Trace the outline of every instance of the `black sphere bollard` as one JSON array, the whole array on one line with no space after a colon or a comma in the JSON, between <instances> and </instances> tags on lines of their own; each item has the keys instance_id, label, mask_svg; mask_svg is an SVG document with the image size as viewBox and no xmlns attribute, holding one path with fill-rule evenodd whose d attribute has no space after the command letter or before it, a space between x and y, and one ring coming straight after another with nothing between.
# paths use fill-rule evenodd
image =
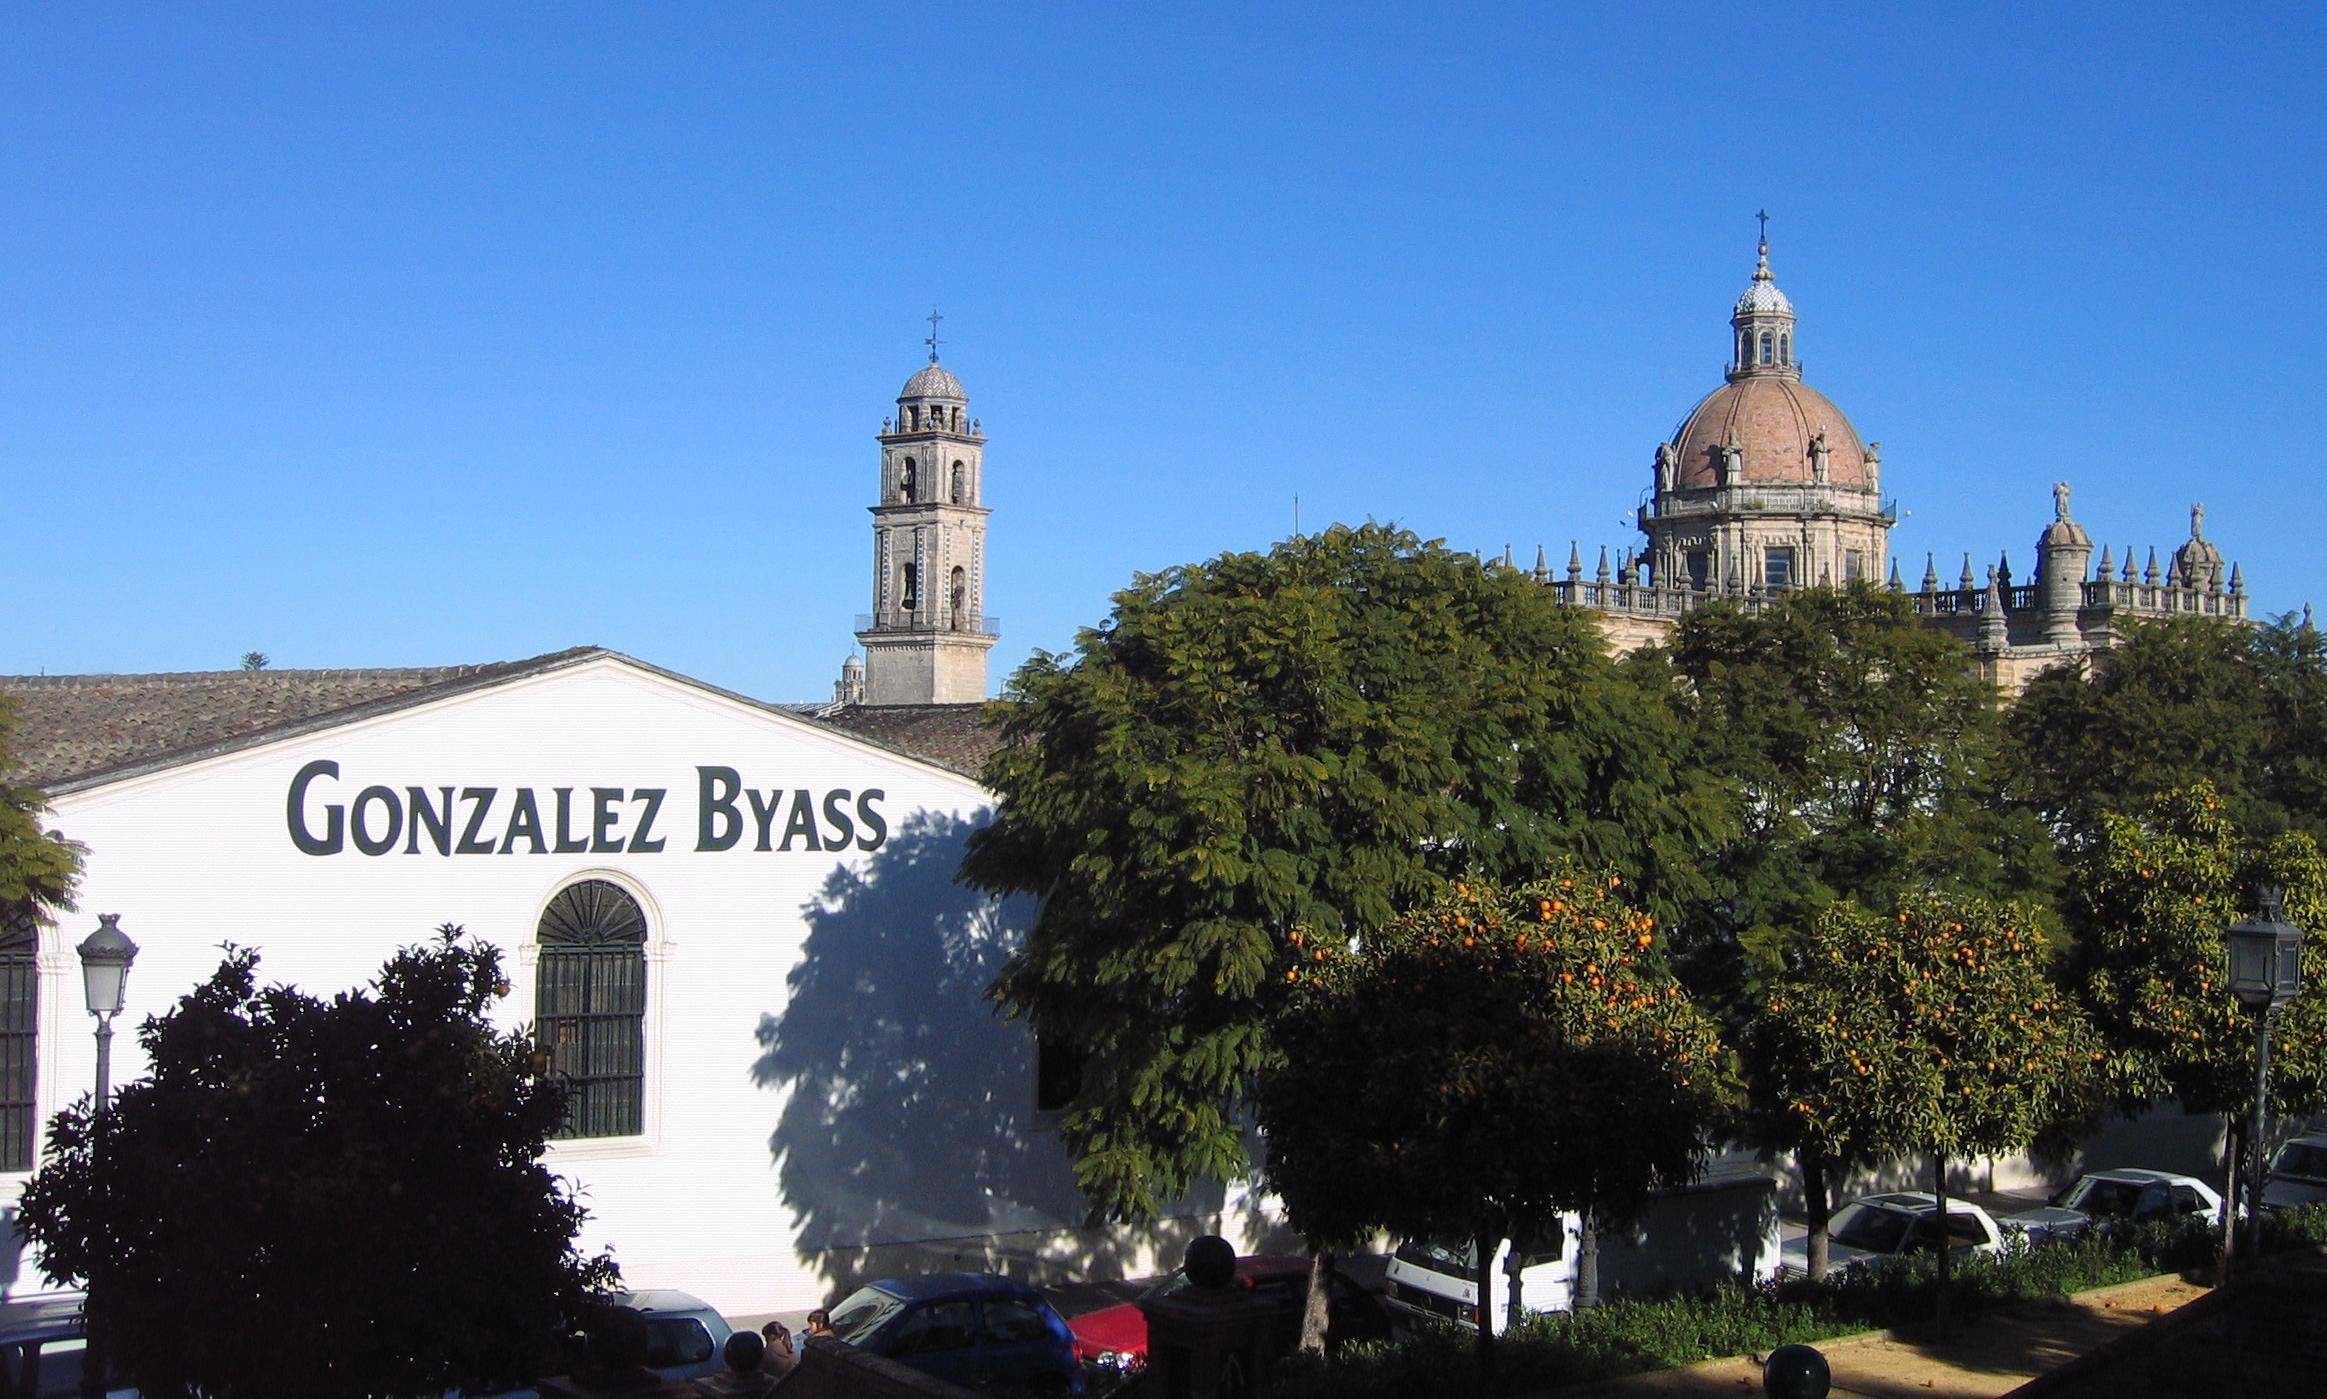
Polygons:
<instances>
[{"instance_id":1,"label":"black sphere bollard","mask_svg":"<svg viewBox=\"0 0 2327 1399\"><path fill-rule=\"evenodd\" d=\"M1233 1246L1220 1236L1206 1235L1192 1240L1184 1253L1183 1269L1190 1282L1198 1287L1216 1289L1227 1287L1234 1280L1236 1257Z\"/></svg>"},{"instance_id":2,"label":"black sphere bollard","mask_svg":"<svg viewBox=\"0 0 2327 1399\"><path fill-rule=\"evenodd\" d=\"M1831 1388L1831 1372L1827 1361L1820 1351L1807 1345L1789 1344L1776 1349L1766 1358L1763 1376L1763 1390L1775 1399L1825 1399Z\"/></svg>"}]
</instances>

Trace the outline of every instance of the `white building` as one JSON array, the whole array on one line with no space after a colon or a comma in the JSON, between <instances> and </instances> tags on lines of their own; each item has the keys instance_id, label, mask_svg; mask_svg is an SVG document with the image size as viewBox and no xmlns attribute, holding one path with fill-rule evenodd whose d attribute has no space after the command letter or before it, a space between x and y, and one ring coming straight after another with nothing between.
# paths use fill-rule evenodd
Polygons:
<instances>
[{"instance_id":1,"label":"white building","mask_svg":"<svg viewBox=\"0 0 2327 1399\"><path fill-rule=\"evenodd\" d=\"M22 719L12 747L54 809L49 824L88 848L79 913L0 944L0 1193L28 1180L48 1117L93 1084L95 1051L73 947L108 912L139 945L122 1028L167 1008L215 970L225 941L260 949L262 978L325 996L370 980L390 953L450 921L500 947L512 986L500 1019L533 1032L577 1090L569 1132L549 1153L592 1211L585 1246L612 1248L631 1286L682 1286L731 1314L807 1308L885 1272L999 1265L1025 1276L1145 1267L1221 1221L1217 1191L1160 1231L1088 1231L1065 1151L1039 1108L1032 1041L983 995L1026 914L954 883L965 839L989 803L974 774L990 740L955 691L985 686L979 462L957 381L945 375L945 423L912 390L935 383L924 369L899 403L930 420L884 435L875 616L864 637L884 704L812 712L760 703L604 650L583 649L498 665L420 669L0 678ZM900 479L908 445L964 454L939 502ZM145 1072L133 1033L115 1041L114 1082ZM16 1292L43 1286L21 1255L0 1282Z\"/></svg>"}]
</instances>

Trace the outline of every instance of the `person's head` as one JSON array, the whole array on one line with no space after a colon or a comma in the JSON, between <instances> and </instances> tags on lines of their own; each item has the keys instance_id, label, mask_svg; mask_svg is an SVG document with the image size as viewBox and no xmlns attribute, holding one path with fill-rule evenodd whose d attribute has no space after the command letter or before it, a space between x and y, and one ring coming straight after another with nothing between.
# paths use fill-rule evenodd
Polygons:
<instances>
[{"instance_id":1,"label":"person's head","mask_svg":"<svg viewBox=\"0 0 2327 1399\"><path fill-rule=\"evenodd\" d=\"M739 1331L730 1335L723 1347L722 1358L728 1369L738 1375L757 1372L770 1346L759 1336L747 1331Z\"/></svg>"},{"instance_id":2,"label":"person's head","mask_svg":"<svg viewBox=\"0 0 2327 1399\"><path fill-rule=\"evenodd\" d=\"M830 1315L826 1309L818 1308L808 1313L806 1320L807 1331L811 1334L827 1334L831 1332Z\"/></svg>"},{"instance_id":3,"label":"person's head","mask_svg":"<svg viewBox=\"0 0 2327 1399\"><path fill-rule=\"evenodd\" d=\"M793 1338L788 1328L781 1321L771 1320L760 1329L768 1353L789 1354L793 1351Z\"/></svg>"}]
</instances>

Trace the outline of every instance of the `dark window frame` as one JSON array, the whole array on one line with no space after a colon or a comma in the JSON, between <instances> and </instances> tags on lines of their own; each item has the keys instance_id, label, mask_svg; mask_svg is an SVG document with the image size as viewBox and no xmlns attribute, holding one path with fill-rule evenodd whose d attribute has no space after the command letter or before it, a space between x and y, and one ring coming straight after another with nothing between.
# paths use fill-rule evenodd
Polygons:
<instances>
[{"instance_id":1,"label":"dark window frame","mask_svg":"<svg viewBox=\"0 0 2327 1399\"><path fill-rule=\"evenodd\" d=\"M593 877L564 886L546 905L537 926L536 1043L569 1090L568 1115L555 1137L562 1140L636 1136L644 1133L644 1056L648 971L645 953L648 931L644 908L633 894L611 881Z\"/></svg>"},{"instance_id":2,"label":"dark window frame","mask_svg":"<svg viewBox=\"0 0 2327 1399\"><path fill-rule=\"evenodd\" d=\"M38 1103L38 1040L39 1006L38 924L29 913L18 912L0 924L0 1172L30 1171L34 1164L39 1134Z\"/></svg>"}]
</instances>

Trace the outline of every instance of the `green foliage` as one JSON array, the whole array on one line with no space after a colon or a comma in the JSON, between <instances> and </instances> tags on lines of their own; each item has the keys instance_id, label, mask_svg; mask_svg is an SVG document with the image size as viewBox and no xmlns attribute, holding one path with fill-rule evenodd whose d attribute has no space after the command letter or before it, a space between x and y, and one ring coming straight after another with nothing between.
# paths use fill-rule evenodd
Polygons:
<instances>
[{"instance_id":1,"label":"green foliage","mask_svg":"<svg viewBox=\"0 0 2327 1399\"><path fill-rule=\"evenodd\" d=\"M1721 898L1701 908L1687 927L1691 985L1713 994L1739 995L1833 902L1850 898L1869 908L1888 909L1909 889L2005 895L2047 888L2054 880L2050 841L2040 826L2003 814L1994 798L1999 722L1993 688L1974 674L1966 648L1918 620L1906 597L1861 582L1846 588L1790 591L1753 611L1725 602L1691 612L1676 630L1670 659L1690 692L1698 760L1730 780L1741 834L1720 855Z\"/></svg>"},{"instance_id":2,"label":"green foliage","mask_svg":"<svg viewBox=\"0 0 2327 1399\"><path fill-rule=\"evenodd\" d=\"M0 931L14 931L49 923L52 911L69 911L74 907L73 894L80 870L82 847L40 827L45 805L38 793L5 780L21 766L9 756L7 740L17 724L12 704L0 695Z\"/></svg>"},{"instance_id":3,"label":"green foliage","mask_svg":"<svg viewBox=\"0 0 2327 1399\"><path fill-rule=\"evenodd\" d=\"M1557 854L1638 873L1644 897L1661 915L1704 892L1694 861L1721 828L1720 798L1680 762L1685 740L1671 688L1609 661L1592 614L1567 608L1522 573L1370 525L1143 576L1116 597L1109 621L1080 635L1074 657L1038 656L1019 671L995 712L1006 742L984 773L999 802L993 823L973 838L961 876L976 888L1041 898L1035 926L994 987L996 999L1049 1042L1079 1052L1086 1066L1081 1093L1061 1123L1084 1190L1104 1215L1145 1218L1200 1178L1229 1178L1247 1167L1236 1103L1271 1053L1265 1026L1284 990L1295 926L1325 938L1368 934L1457 874L1523 880Z\"/></svg>"},{"instance_id":4,"label":"green foliage","mask_svg":"<svg viewBox=\"0 0 2327 1399\"><path fill-rule=\"evenodd\" d=\"M2171 1097L2193 1111L2218 1111L2242 1117L2252 1110L2256 1019L2227 990L2226 929L2252 912L2254 887L2268 882L2284 889L2286 918L2304 927L2303 991L2279 1013L2273 1039L2271 1094L2274 1112L2301 1115L2327 1105L2327 936L2327 861L2307 833L2285 833L2257 848L2247 840L2212 784L2202 782L2157 796L2140 819L2104 813L2096 852L2080 871L2077 910L2088 1001L2110 1048L2102 1067L2104 1088L2128 1109Z\"/></svg>"},{"instance_id":5,"label":"green foliage","mask_svg":"<svg viewBox=\"0 0 2327 1399\"><path fill-rule=\"evenodd\" d=\"M398 951L372 988L321 1001L284 986L258 987L255 952L232 948L216 974L138 1032L153 1069L94 1118L87 1098L52 1120L50 1161L23 1191L21 1224L52 1281L86 1286L89 1321L129 1379L149 1395L197 1390L216 1399L433 1395L457 1386L483 1392L529 1382L554 1341L578 1322L587 1293L615 1276L609 1259L579 1259L572 1242L585 1212L538 1160L566 1105L556 1083L533 1077L528 1039L491 1029L489 1005L506 992L496 951L446 927L435 944Z\"/></svg>"},{"instance_id":6,"label":"green foliage","mask_svg":"<svg viewBox=\"0 0 2327 1399\"><path fill-rule=\"evenodd\" d=\"M2327 646L2314 626L2285 617L2252 628L2227 619L2194 617L2144 620L2125 627L2109 655L2095 666L2058 668L2034 678L2013 708L2007 725L2020 797L2058 831L2064 844L2079 857L2099 847L2107 814L2138 814L2162 794L2210 781L2230 821L2262 838L2295 829L2327 841Z\"/></svg>"},{"instance_id":7,"label":"green foliage","mask_svg":"<svg viewBox=\"0 0 2327 1399\"><path fill-rule=\"evenodd\" d=\"M1566 1210L1591 1208L1622 1218L1658 1188L1686 1183L1700 1168L1703 1126L1714 1110L1723 1054L1714 1031L1663 965L1653 918L1622 900L1620 878L1569 866L1512 891L1463 882L1350 947L1338 938L1290 933L1292 1001L1273 1027L1281 1061L1261 1078L1255 1104L1268 1144L1267 1179L1308 1238L1346 1243L1380 1228L1414 1237L1525 1237Z\"/></svg>"},{"instance_id":8,"label":"green foliage","mask_svg":"<svg viewBox=\"0 0 2327 1399\"><path fill-rule=\"evenodd\" d=\"M1755 1113L1764 1141L1815 1155L1833 1167L1927 1149L1947 1155L2007 1153L2025 1147L2056 1114L2076 1108L2075 1088L2089 1077L2100 1051L2084 1015L2049 977L2050 947L2025 908L1974 898L1917 897L1903 899L1898 914L1885 918L1848 903L1832 906L1769 982L1745 1042Z\"/></svg>"}]
</instances>

